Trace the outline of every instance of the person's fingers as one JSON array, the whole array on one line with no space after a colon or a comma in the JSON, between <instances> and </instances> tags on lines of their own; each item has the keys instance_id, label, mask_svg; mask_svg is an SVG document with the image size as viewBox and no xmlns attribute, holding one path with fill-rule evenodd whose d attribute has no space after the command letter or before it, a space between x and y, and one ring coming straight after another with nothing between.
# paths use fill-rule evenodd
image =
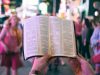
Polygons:
<instances>
[{"instance_id":1,"label":"person's fingers","mask_svg":"<svg viewBox=\"0 0 100 75\"><path fill-rule=\"evenodd\" d=\"M32 70L36 69L34 70L41 70L46 64L47 66L48 60L51 56L47 54L42 57L35 57L34 62L32 68Z\"/></svg>"},{"instance_id":2,"label":"person's fingers","mask_svg":"<svg viewBox=\"0 0 100 75\"><path fill-rule=\"evenodd\" d=\"M77 55L76 58L79 59L81 58Z\"/></svg>"},{"instance_id":3,"label":"person's fingers","mask_svg":"<svg viewBox=\"0 0 100 75\"><path fill-rule=\"evenodd\" d=\"M51 56L51 55L47 53L43 56L42 60L48 61L48 60Z\"/></svg>"}]
</instances>

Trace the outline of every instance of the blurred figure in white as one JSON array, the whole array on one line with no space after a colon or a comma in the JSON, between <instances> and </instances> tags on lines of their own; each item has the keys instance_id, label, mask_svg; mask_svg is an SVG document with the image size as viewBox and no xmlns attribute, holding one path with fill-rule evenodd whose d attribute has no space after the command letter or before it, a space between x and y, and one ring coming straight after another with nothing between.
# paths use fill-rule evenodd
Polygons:
<instances>
[{"instance_id":1,"label":"blurred figure in white","mask_svg":"<svg viewBox=\"0 0 100 75\"><path fill-rule=\"evenodd\" d=\"M41 2L39 5L39 10L42 12L40 13L44 15L48 14L47 11L48 3L44 2Z\"/></svg>"}]
</instances>

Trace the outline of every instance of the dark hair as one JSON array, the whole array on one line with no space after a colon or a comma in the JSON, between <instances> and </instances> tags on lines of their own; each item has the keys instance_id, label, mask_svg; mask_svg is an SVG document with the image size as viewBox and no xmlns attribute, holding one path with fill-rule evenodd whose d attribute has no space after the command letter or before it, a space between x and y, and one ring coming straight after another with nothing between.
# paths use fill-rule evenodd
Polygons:
<instances>
[{"instance_id":1,"label":"dark hair","mask_svg":"<svg viewBox=\"0 0 100 75\"><path fill-rule=\"evenodd\" d=\"M85 23L87 27L87 28L91 28L92 24L89 20L90 19L85 18Z\"/></svg>"},{"instance_id":2,"label":"dark hair","mask_svg":"<svg viewBox=\"0 0 100 75\"><path fill-rule=\"evenodd\" d=\"M100 22L100 16L94 16L94 19L96 22Z\"/></svg>"}]
</instances>

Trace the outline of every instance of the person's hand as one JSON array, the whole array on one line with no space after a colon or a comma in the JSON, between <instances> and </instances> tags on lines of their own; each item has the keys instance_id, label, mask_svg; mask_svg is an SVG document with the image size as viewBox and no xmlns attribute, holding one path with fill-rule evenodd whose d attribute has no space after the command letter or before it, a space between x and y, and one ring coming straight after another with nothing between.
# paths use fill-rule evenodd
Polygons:
<instances>
[{"instance_id":1,"label":"person's hand","mask_svg":"<svg viewBox=\"0 0 100 75\"><path fill-rule=\"evenodd\" d=\"M93 68L91 66L83 57L77 56L77 58L81 64L81 67L83 75L95 75L94 72Z\"/></svg>"},{"instance_id":2,"label":"person's hand","mask_svg":"<svg viewBox=\"0 0 100 75\"><path fill-rule=\"evenodd\" d=\"M30 70L30 75L31 75L32 72L35 71L41 71L47 64L48 59L51 57L50 55L46 54L45 56L41 57L37 58L39 57L35 57L31 71Z\"/></svg>"},{"instance_id":3,"label":"person's hand","mask_svg":"<svg viewBox=\"0 0 100 75\"><path fill-rule=\"evenodd\" d=\"M1 41L0 42L1 47L0 48L1 48L0 52L3 53L7 52L8 50L7 46Z\"/></svg>"},{"instance_id":4,"label":"person's hand","mask_svg":"<svg viewBox=\"0 0 100 75\"><path fill-rule=\"evenodd\" d=\"M4 45L4 51L7 52L8 52L8 49L6 45Z\"/></svg>"},{"instance_id":5,"label":"person's hand","mask_svg":"<svg viewBox=\"0 0 100 75\"><path fill-rule=\"evenodd\" d=\"M34 62L32 68L39 71L46 65L48 60L50 57L50 55L45 55L45 56L38 58L37 56L34 60Z\"/></svg>"}]
</instances>

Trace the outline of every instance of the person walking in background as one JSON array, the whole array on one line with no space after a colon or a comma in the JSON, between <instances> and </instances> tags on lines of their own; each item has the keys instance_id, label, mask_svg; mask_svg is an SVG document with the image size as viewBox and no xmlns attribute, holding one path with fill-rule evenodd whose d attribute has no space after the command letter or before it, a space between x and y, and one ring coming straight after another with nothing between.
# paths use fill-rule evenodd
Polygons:
<instances>
[{"instance_id":1,"label":"person walking in background","mask_svg":"<svg viewBox=\"0 0 100 75\"><path fill-rule=\"evenodd\" d=\"M84 25L82 27L82 45L83 43L82 48L82 55L85 59L86 57L87 52L86 47L86 40L87 28L85 24L85 20L83 20Z\"/></svg>"},{"instance_id":2,"label":"person walking in background","mask_svg":"<svg viewBox=\"0 0 100 75\"><path fill-rule=\"evenodd\" d=\"M91 56L90 55L89 49L90 47L90 39L93 33L94 29L92 24L90 20L89 22L89 18L88 20L86 17L85 22L87 29L86 42L86 47L87 53L87 57L89 60Z\"/></svg>"},{"instance_id":3,"label":"person walking in background","mask_svg":"<svg viewBox=\"0 0 100 75\"><path fill-rule=\"evenodd\" d=\"M94 29L91 22L90 22L88 18L85 18L84 21L84 26L82 28L82 38L83 46L82 50L82 54L85 58L87 56L88 61L89 60L91 56L90 55L89 49L90 47L90 39L92 35Z\"/></svg>"},{"instance_id":4,"label":"person walking in background","mask_svg":"<svg viewBox=\"0 0 100 75\"><path fill-rule=\"evenodd\" d=\"M7 20L6 20L4 24L5 24L5 25L2 30L0 34L0 41L6 46L4 46L6 50L5 49L5 53L2 54L1 65L1 66L5 66L7 70L5 71L7 71L6 75L10 75L10 69L12 69L12 75L19 75L17 73L17 69L22 66L23 66L22 62L20 58L20 49L22 45L22 34L19 28L18 27L19 18L15 15L13 15Z\"/></svg>"},{"instance_id":5,"label":"person walking in background","mask_svg":"<svg viewBox=\"0 0 100 75\"><path fill-rule=\"evenodd\" d=\"M76 40L77 46L77 51L78 49L77 53L78 51L81 55L82 53L82 26L81 17L77 17L77 19L78 20L74 21L75 29Z\"/></svg>"},{"instance_id":6,"label":"person walking in background","mask_svg":"<svg viewBox=\"0 0 100 75\"><path fill-rule=\"evenodd\" d=\"M94 20L96 20L96 24L97 26L94 30L93 34L90 41L91 41L91 46L94 52L94 55L96 55L100 54L100 17L98 17ZM95 64L95 69L96 75L100 75L100 64Z\"/></svg>"}]
</instances>

